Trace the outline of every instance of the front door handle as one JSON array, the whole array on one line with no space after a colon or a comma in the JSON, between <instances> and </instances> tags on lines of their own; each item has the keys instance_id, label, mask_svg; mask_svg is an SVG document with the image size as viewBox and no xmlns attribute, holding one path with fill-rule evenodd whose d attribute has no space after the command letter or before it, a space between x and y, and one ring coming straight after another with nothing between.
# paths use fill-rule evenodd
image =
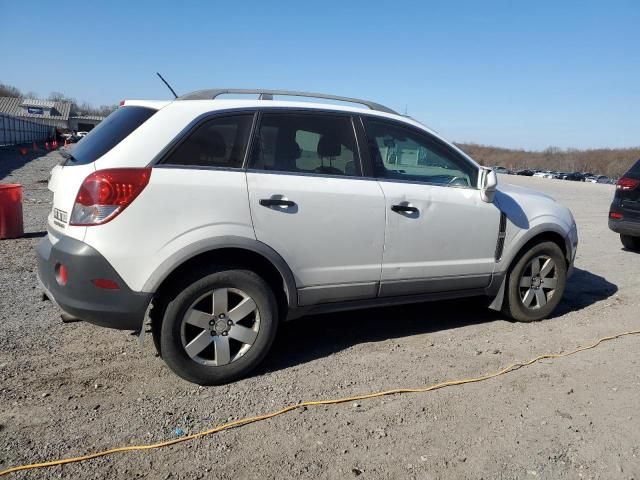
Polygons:
<instances>
[{"instance_id":1,"label":"front door handle","mask_svg":"<svg viewBox=\"0 0 640 480\"><path fill-rule=\"evenodd\" d=\"M278 199L270 198L268 199L260 199L259 204L266 207L292 207L296 205L294 201L283 199Z\"/></svg>"},{"instance_id":2,"label":"front door handle","mask_svg":"<svg viewBox=\"0 0 640 480\"><path fill-rule=\"evenodd\" d=\"M419 212L418 208L407 205L400 204L396 204L391 206L391 210L398 213L417 213Z\"/></svg>"}]
</instances>

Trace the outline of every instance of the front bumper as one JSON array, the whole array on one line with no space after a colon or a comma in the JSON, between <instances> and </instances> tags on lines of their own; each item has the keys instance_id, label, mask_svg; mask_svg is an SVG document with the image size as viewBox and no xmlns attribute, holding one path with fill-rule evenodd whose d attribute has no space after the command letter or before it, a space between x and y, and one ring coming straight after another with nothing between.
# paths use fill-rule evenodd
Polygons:
<instances>
[{"instance_id":1,"label":"front bumper","mask_svg":"<svg viewBox=\"0 0 640 480\"><path fill-rule=\"evenodd\" d=\"M69 237L62 237L54 246L47 235L36 247L38 260L38 276L46 295L68 314L79 319L104 327L127 330L139 330L142 326L144 318L152 297L152 293L135 292L131 290L102 255L87 244ZM91 281L95 279L109 279L116 282L120 288L111 290L96 287ZM64 265L69 273L66 285L61 286L56 279L56 267L59 263Z\"/></svg>"}]
</instances>

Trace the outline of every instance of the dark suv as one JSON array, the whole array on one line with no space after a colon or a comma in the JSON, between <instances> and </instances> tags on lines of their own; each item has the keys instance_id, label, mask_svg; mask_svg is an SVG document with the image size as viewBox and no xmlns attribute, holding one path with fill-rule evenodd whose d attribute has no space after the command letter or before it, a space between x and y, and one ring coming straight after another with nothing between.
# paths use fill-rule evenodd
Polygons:
<instances>
[{"instance_id":1,"label":"dark suv","mask_svg":"<svg viewBox=\"0 0 640 480\"><path fill-rule=\"evenodd\" d=\"M610 229L620 234L621 242L627 249L634 250L640 250L640 159L617 181L616 190L610 209L608 225Z\"/></svg>"}]
</instances>

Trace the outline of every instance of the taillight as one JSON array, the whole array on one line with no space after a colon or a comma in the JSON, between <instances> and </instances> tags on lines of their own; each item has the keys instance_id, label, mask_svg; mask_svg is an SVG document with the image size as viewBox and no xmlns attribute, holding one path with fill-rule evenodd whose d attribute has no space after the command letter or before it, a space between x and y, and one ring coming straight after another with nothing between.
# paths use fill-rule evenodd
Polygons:
<instances>
[{"instance_id":1,"label":"taillight","mask_svg":"<svg viewBox=\"0 0 640 480\"><path fill-rule=\"evenodd\" d=\"M616 185L616 189L625 191L632 190L636 188L640 185L640 180L635 179L627 177L623 177L618 180L618 181Z\"/></svg>"},{"instance_id":2,"label":"taillight","mask_svg":"<svg viewBox=\"0 0 640 480\"><path fill-rule=\"evenodd\" d=\"M616 220L620 220L623 219L623 214L618 212L610 212L609 214L609 218Z\"/></svg>"},{"instance_id":3,"label":"taillight","mask_svg":"<svg viewBox=\"0 0 640 480\"><path fill-rule=\"evenodd\" d=\"M76 197L70 220L70 225L81 226L87 226L103 224L113 219L120 213L139 195L149 182L152 170L148 168L122 168L120 169L109 169L97 171L89 175L83 182Z\"/></svg>"},{"instance_id":4,"label":"taillight","mask_svg":"<svg viewBox=\"0 0 640 480\"><path fill-rule=\"evenodd\" d=\"M119 103L119 106L124 106L126 101L125 100L121 100Z\"/></svg>"}]
</instances>

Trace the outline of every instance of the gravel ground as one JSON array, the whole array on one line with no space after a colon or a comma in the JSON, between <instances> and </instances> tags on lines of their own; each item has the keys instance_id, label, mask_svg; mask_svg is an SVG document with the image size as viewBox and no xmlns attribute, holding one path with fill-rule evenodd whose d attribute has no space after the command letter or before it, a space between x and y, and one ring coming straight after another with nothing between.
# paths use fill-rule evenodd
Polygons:
<instances>
[{"instance_id":1,"label":"gravel ground","mask_svg":"<svg viewBox=\"0 0 640 480\"><path fill-rule=\"evenodd\" d=\"M501 314L483 309L478 301L455 301L309 317L283 326L269 359L252 377L223 387L199 388L178 378L156 357L149 336L141 349L135 336L82 323L62 324L53 304L42 301L36 278L34 247L43 233L51 195L45 186L49 171L59 159L58 153L26 157L0 151L0 181L23 183L26 238L0 242L0 469L108 448L175 438L177 428L189 434L240 417L264 413L292 403L400 387L422 386L449 379L476 376L543 353L566 351L613 333L639 328L640 255L622 249L618 237L607 229L606 218L613 186L508 176L499 179L547 191L573 210L581 234L576 269L554 318L531 324L510 323ZM293 412L283 416L164 449L116 455L62 467L14 474L15 478L356 478L562 478L640 479L640 380L639 355L640 337L631 336L605 343L596 349L558 360L549 360L482 383Z\"/></svg>"}]
</instances>

